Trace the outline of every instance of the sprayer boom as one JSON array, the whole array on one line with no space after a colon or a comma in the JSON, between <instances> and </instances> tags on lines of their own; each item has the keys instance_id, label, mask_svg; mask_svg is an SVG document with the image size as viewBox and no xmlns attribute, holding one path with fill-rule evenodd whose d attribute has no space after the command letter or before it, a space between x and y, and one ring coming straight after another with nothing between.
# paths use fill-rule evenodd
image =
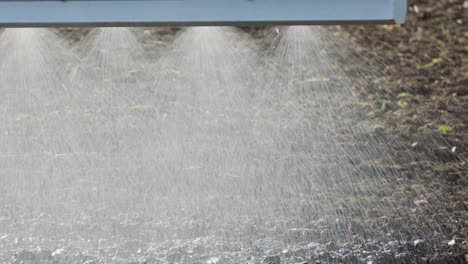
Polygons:
<instances>
[{"instance_id":1,"label":"sprayer boom","mask_svg":"<svg viewBox=\"0 0 468 264\"><path fill-rule=\"evenodd\" d=\"M381 24L404 23L407 5L405 0L0 0L0 27L54 27L137 26L149 26L170 25L174 26L247 25L294 25L374 23Z\"/></svg>"}]
</instances>

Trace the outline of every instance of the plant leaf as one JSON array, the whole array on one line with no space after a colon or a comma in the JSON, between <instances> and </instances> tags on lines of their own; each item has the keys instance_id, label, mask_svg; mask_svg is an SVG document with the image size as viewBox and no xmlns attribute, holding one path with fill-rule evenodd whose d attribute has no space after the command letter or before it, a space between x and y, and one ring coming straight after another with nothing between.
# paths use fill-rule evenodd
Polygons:
<instances>
[{"instance_id":1,"label":"plant leaf","mask_svg":"<svg viewBox=\"0 0 468 264\"><path fill-rule=\"evenodd\" d=\"M454 130L453 128L447 125L440 125L439 124L438 129L443 135L446 135L453 132Z\"/></svg>"}]
</instances>

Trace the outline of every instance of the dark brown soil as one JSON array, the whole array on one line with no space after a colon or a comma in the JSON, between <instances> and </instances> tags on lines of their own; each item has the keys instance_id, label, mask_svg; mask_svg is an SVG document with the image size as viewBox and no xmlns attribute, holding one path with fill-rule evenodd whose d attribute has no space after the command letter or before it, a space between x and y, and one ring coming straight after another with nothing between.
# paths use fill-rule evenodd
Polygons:
<instances>
[{"instance_id":1,"label":"dark brown soil","mask_svg":"<svg viewBox=\"0 0 468 264\"><path fill-rule=\"evenodd\" d=\"M468 52L466 24L467 20L467 2L463 0L411 0L409 9L408 20L404 26L362 26L346 27L360 45L365 47L364 56L373 57L385 63L384 71L395 79L393 84L384 90L383 95L388 101L383 108L381 97L372 95L368 97L368 102L374 104L371 110L380 109L385 109L370 115L382 122L412 143L430 141L437 138L432 147L450 148L457 147L454 155L445 153L444 149L431 149L437 161L442 167L452 167L451 170L459 170L466 173L466 160L468 156L466 149L468 141L467 133L468 105Z\"/></svg>"},{"instance_id":2,"label":"dark brown soil","mask_svg":"<svg viewBox=\"0 0 468 264\"><path fill-rule=\"evenodd\" d=\"M466 230L468 223L465 218L468 210L468 132L468 77L467 12L468 2L463 0L411 0L407 23L402 26L353 26L345 28L364 49L364 57L377 58L379 65L385 65L384 72L393 78L392 84L375 93L365 93L362 99L366 104L368 115L375 123L383 124L385 131L381 132L390 135L396 135L411 151L395 149L395 156L401 165L417 169L419 176L430 189L435 199L453 199L453 208L444 208L454 217L460 216L460 229ZM468 252L465 232L464 252ZM372 90L371 86L366 91Z\"/></svg>"}]
</instances>

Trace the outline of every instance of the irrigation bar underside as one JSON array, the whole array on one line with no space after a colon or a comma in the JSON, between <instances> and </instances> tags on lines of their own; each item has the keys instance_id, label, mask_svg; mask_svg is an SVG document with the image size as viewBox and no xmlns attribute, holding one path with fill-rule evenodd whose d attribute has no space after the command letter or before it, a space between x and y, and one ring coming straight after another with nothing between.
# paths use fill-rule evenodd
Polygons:
<instances>
[{"instance_id":1,"label":"irrigation bar underside","mask_svg":"<svg viewBox=\"0 0 468 264\"><path fill-rule=\"evenodd\" d=\"M85 27L108 26L158 26L162 25L183 26L201 26L270 25L297 25L350 24L367 23L384 24L403 23L406 16L407 0L44 0L0 0L0 27Z\"/></svg>"}]
</instances>

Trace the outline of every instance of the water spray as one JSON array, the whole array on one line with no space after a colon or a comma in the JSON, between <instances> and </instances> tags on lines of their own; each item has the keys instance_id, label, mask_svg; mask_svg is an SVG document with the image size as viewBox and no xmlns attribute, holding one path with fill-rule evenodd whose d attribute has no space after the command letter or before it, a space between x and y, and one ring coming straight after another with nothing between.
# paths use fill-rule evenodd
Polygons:
<instances>
[{"instance_id":1,"label":"water spray","mask_svg":"<svg viewBox=\"0 0 468 264\"><path fill-rule=\"evenodd\" d=\"M399 137L384 133L386 128L367 116L369 110L383 115L390 99L384 96L382 109L374 109L374 104L361 101L358 95L377 95L388 92L383 87L396 84L381 70L386 64L367 59L349 35L338 35L334 27L310 27L306 25L378 24L404 23L406 15L407 0L4 0L0 0L0 28L7 27L0 35L0 262L17 263L300 263L429 263L442 252L451 260L459 260L463 230L456 229L465 218L463 203L457 214L438 210L437 206L456 202L449 190L432 197L415 160L423 160L424 153L414 157ZM188 26L165 35L154 28L127 29L139 26ZM91 30L76 30L77 37L70 37L68 29L50 31L47 27L98 27ZM268 25L255 32L247 32L241 25ZM461 151L462 145L453 145L448 154ZM418 140L412 147L421 147L425 144ZM411 95L403 93L399 99L407 99Z\"/></svg>"}]
</instances>

